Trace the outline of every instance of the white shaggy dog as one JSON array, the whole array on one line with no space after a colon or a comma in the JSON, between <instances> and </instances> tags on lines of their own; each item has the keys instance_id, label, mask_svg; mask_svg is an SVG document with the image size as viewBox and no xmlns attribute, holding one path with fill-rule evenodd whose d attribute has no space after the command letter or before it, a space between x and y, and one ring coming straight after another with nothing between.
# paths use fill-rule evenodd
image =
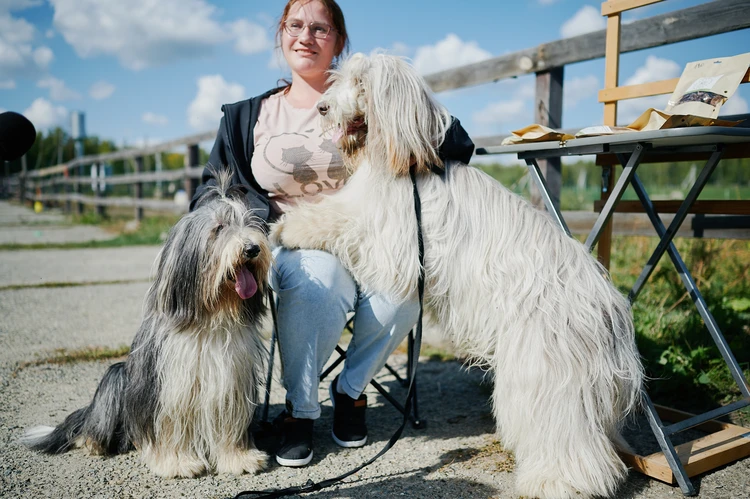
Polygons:
<instances>
[{"instance_id":1,"label":"white shaggy dog","mask_svg":"<svg viewBox=\"0 0 750 499\"><path fill-rule=\"evenodd\" d=\"M317 203L295 207L272 229L272 240L291 248L316 248L334 253L364 288L404 299L415 293L419 272L418 248L412 184L407 171L413 163L417 169L425 249L425 303L458 348L494 372L493 406L497 429L504 445L515 452L517 492L522 495L545 498L611 496L627 472L613 444L625 415L638 404L643 376L628 303L606 277L606 272L580 243L564 234L547 216L479 170L457 162L442 164L435 149L443 140L451 117L434 99L414 69L399 58L381 54L368 57L356 53L332 74L332 84L318 105L326 126L336 129L334 136L353 174L344 188ZM445 167L441 175L429 171L430 163Z\"/></svg>"},{"instance_id":2,"label":"white shaggy dog","mask_svg":"<svg viewBox=\"0 0 750 499\"><path fill-rule=\"evenodd\" d=\"M254 473L263 468L267 455L254 448L249 428L262 383L266 354L259 331L265 310L264 295L271 254L259 221L231 191L228 174L217 177L218 186L208 190L199 208L183 217L173 228L156 261L156 279L146 295L143 321L126 360L112 365L101 381L90 405L71 414L56 428L38 427L27 432L22 441L31 448L49 453L62 453L74 446L84 446L93 454L111 454L125 452L134 447L141 451L142 459L153 472L164 477L191 477L214 471L221 473Z\"/></svg>"}]
</instances>

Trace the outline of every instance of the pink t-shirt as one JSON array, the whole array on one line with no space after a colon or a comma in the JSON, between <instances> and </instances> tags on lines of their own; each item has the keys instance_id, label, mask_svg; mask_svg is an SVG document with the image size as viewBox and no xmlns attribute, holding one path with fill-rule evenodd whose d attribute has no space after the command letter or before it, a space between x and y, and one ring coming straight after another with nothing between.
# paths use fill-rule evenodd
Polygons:
<instances>
[{"instance_id":1,"label":"pink t-shirt","mask_svg":"<svg viewBox=\"0 0 750 499\"><path fill-rule=\"evenodd\" d=\"M251 166L254 177L262 188L269 192L272 205L279 212L284 212L287 207L295 204L299 199L314 200L315 196L333 193L344 185L348 176L341 157L330 138L330 133L323 133L320 123L320 115L315 107L310 109L296 108L287 102L283 92L279 92L263 100L257 123L254 128L254 150L251 162Z\"/></svg>"}]
</instances>

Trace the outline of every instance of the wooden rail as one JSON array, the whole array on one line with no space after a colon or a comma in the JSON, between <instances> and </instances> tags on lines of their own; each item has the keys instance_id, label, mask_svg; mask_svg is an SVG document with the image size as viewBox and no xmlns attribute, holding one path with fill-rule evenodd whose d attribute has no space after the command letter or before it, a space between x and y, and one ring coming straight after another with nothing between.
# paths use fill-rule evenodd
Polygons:
<instances>
[{"instance_id":1,"label":"wooden rail","mask_svg":"<svg viewBox=\"0 0 750 499\"><path fill-rule=\"evenodd\" d=\"M534 47L426 76L426 81L435 92L461 88L530 74L543 72L570 64L604 57L606 29L595 32L542 44ZM623 24L621 31L621 53L630 52L743 29L750 27L750 11L747 0L716 0L705 4ZM742 52L743 48L735 46L734 51Z\"/></svg>"},{"instance_id":2,"label":"wooden rail","mask_svg":"<svg viewBox=\"0 0 750 499\"><path fill-rule=\"evenodd\" d=\"M124 206L126 201L111 202L103 192L94 192L94 196L82 196L81 187L92 183L92 178L82 175L88 167L114 161L131 160L135 166L135 172L105 178L108 185L133 185L135 218L142 216L142 208L164 205L164 200L151 205L142 200L144 184L162 181L183 181L188 198L194 192L201 169L198 164L198 144L214 140L217 132L205 132L152 146L78 158L63 164L26 172L3 180L4 187L22 198L46 202L63 202L81 211L84 204L96 206L100 212L104 206ZM604 57L606 29L591 33L547 43L480 62L428 75L424 77L435 93L535 73L536 77L535 115L528 119L556 128L561 128L564 69L565 65ZM715 0L694 7L683 9L622 25L620 52L629 52L744 29L750 27L750 11L747 0ZM186 147L185 169L159 172L142 172L145 157ZM559 162L541 162L541 167L548 183L559 197L561 175ZM607 8L623 10L653 0L611 0ZM474 137L477 147L499 144L505 136ZM620 98L604 94L602 99Z\"/></svg>"}]
</instances>

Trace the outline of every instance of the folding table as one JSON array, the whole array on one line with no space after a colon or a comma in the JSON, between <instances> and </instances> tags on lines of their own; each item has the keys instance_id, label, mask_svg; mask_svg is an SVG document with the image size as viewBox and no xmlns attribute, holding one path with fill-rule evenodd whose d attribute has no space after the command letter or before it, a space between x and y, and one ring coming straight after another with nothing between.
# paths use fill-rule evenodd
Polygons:
<instances>
[{"instance_id":1,"label":"folding table","mask_svg":"<svg viewBox=\"0 0 750 499\"><path fill-rule=\"evenodd\" d=\"M685 495L695 495L695 490L672 442L671 436L750 405L750 388L736 359L718 326L687 267L672 241L677 231L722 157L729 148L739 149L750 156L750 128L712 127L681 128L641 132L633 132L574 139L563 142L552 141L480 148L476 154L514 153L526 162L532 177L538 187L548 212L566 233L570 233L561 213L552 198L537 163L538 159L566 156L587 155L614 155L624 168L585 242L586 247L591 251L611 217L627 186L632 185L660 240L629 294L630 301L634 301L664 252L668 254L742 394L742 399L726 406L665 426L647 392L642 394L649 423L676 481ZM684 153L709 155L705 165L696 178L668 228L662 223L646 190L635 171L647 155L651 157ZM750 454L750 432L737 435L740 445L745 445L742 439L748 440L742 451Z\"/></svg>"}]
</instances>

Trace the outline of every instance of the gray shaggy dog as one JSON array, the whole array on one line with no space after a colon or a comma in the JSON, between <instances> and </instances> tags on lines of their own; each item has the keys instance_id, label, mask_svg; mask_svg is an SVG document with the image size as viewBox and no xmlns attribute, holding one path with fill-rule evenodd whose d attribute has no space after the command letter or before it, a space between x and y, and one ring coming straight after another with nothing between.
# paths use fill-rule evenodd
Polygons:
<instances>
[{"instance_id":1,"label":"gray shaggy dog","mask_svg":"<svg viewBox=\"0 0 750 499\"><path fill-rule=\"evenodd\" d=\"M258 333L265 311L264 297L267 285L267 274L272 258L261 223L243 203L238 189L231 188L229 175L217 175L218 186L208 192L201 207L183 217L172 229L155 263L155 280L146 295L143 320L126 360L112 365L102 379L90 405L72 413L57 428L37 427L28 431L21 441L33 449L49 453L62 453L73 447L85 447L93 454L117 454L138 448L144 462L155 474L165 477L193 477L207 472L232 473L254 473L263 468L267 456L255 447L248 431L262 383L266 353Z\"/></svg>"}]
</instances>

